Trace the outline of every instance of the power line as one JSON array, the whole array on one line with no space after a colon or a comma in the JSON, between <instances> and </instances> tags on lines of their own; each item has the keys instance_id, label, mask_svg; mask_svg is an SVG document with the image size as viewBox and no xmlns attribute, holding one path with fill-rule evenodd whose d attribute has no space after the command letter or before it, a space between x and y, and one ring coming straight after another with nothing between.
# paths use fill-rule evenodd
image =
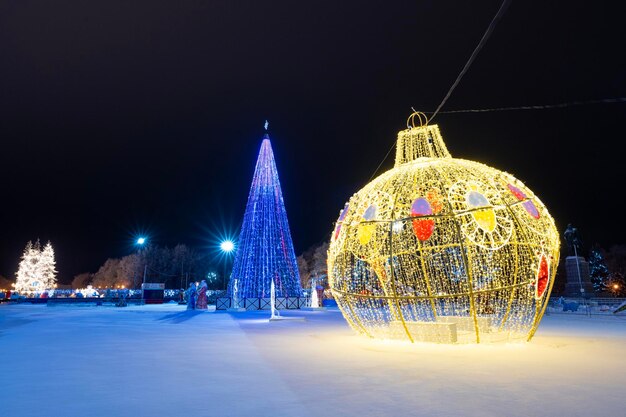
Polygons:
<instances>
[{"instance_id":1,"label":"power line","mask_svg":"<svg viewBox=\"0 0 626 417\"><path fill-rule=\"evenodd\" d=\"M582 101L575 101L553 104L521 106L492 108L476 109L468 109L444 111L438 112L440 114L478 113L504 111L527 110L541 110L563 108L578 106L598 104L613 104L626 103L626 97L620 97L616 98L597 99ZM390 148L369 179L368 184L372 180L389 155L395 144L395 140ZM429 114L435 112L423 112Z\"/></svg>"},{"instance_id":2,"label":"power line","mask_svg":"<svg viewBox=\"0 0 626 417\"><path fill-rule=\"evenodd\" d=\"M384 157L381 161L368 180L367 183L371 182L371 181L374 177L391 152L393 149L395 145L395 141L394 141Z\"/></svg>"},{"instance_id":3,"label":"power line","mask_svg":"<svg viewBox=\"0 0 626 417\"><path fill-rule=\"evenodd\" d=\"M429 121L435 120L434 119L440 110L444 105L471 65L480 51L483 47L493 31L496 25L508 7L510 0L504 0L495 16L490 23L479 43L474 50L463 68L452 85L442 101L433 113Z\"/></svg>"},{"instance_id":4,"label":"power line","mask_svg":"<svg viewBox=\"0 0 626 417\"><path fill-rule=\"evenodd\" d=\"M460 110L440 111L447 101L456 87L459 83L481 50L510 4L510 0L504 0L480 41L476 47L444 98L434 112L424 112L432 115L428 121L431 122L439 113L444 114L467 113L477 113L503 111L524 110L537 110L561 108L593 104L610 104L626 102L626 97L611 98L594 100L565 102L565 103L523 106ZM395 140L384 157L369 178L368 183L372 180L393 149L395 144ZM415 108L411 109L415 112Z\"/></svg>"},{"instance_id":5,"label":"power line","mask_svg":"<svg viewBox=\"0 0 626 417\"><path fill-rule=\"evenodd\" d=\"M452 110L438 112L441 114L470 113L495 112L500 111L527 110L538 110L562 108L593 104L607 104L622 103L626 102L626 97L620 97L616 98L612 98L581 101L574 101L554 104L536 105L525 106L505 107L494 108L476 109ZM435 113L433 112L424 112L427 113Z\"/></svg>"},{"instance_id":6,"label":"power line","mask_svg":"<svg viewBox=\"0 0 626 417\"><path fill-rule=\"evenodd\" d=\"M483 47L493 31L496 25L508 7L510 0L504 0L496 14L490 23L487 29L476 48L474 50L460 73L442 101L434 112L429 121L432 121L436 116L444 105L458 84L473 62L480 51ZM367 183L369 183L376 174L391 152L396 142L394 142L380 163L374 171Z\"/></svg>"}]
</instances>

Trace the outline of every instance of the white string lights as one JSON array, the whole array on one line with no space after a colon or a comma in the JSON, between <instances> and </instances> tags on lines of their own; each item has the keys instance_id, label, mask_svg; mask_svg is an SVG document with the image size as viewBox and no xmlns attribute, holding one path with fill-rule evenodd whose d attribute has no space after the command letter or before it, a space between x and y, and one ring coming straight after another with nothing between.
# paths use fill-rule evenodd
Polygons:
<instances>
[{"instance_id":1,"label":"white string lights","mask_svg":"<svg viewBox=\"0 0 626 417\"><path fill-rule=\"evenodd\" d=\"M559 255L559 236L553 220L540 200L521 182L509 174L476 162L451 157L443 141L437 125L428 126L424 114L414 113L408 121L423 117L419 126L398 132L395 167L372 181L352 197L341 212L332 235L328 258L329 284L344 316L355 330L374 338L397 338L413 341L472 343L531 339L543 314L553 282Z\"/></svg>"}]
</instances>

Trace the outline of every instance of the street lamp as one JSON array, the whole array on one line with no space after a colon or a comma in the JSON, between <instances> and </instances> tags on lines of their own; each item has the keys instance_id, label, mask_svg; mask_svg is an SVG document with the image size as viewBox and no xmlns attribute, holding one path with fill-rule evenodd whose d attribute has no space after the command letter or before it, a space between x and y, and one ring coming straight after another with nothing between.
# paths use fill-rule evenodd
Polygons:
<instances>
[{"instance_id":1,"label":"street lamp","mask_svg":"<svg viewBox=\"0 0 626 417\"><path fill-rule=\"evenodd\" d=\"M230 240L226 240L221 242L220 247L222 251L228 254L234 250L234 243Z\"/></svg>"},{"instance_id":2,"label":"street lamp","mask_svg":"<svg viewBox=\"0 0 626 417\"><path fill-rule=\"evenodd\" d=\"M235 248L235 246L232 240L228 239L223 241L220 244L220 248L223 253L228 256L231 252L232 253ZM228 257L224 262L223 286L225 290L226 288L226 276Z\"/></svg>"},{"instance_id":3,"label":"street lamp","mask_svg":"<svg viewBox=\"0 0 626 417\"><path fill-rule=\"evenodd\" d=\"M141 246L145 244L146 240L146 238L144 237L138 237L136 243L136 244Z\"/></svg>"}]
</instances>

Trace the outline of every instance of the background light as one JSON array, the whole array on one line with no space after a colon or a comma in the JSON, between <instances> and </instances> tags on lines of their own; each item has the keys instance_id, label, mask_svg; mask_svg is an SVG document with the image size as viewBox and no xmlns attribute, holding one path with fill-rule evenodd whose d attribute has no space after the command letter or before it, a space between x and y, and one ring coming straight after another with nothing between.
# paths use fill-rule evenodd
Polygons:
<instances>
[{"instance_id":1,"label":"background light","mask_svg":"<svg viewBox=\"0 0 626 417\"><path fill-rule=\"evenodd\" d=\"M221 242L220 246L221 250L228 253L234 250L234 243L230 240L226 240L222 242Z\"/></svg>"},{"instance_id":2,"label":"background light","mask_svg":"<svg viewBox=\"0 0 626 417\"><path fill-rule=\"evenodd\" d=\"M143 245L145 243L146 239L145 237L140 237L138 238L136 243L140 245Z\"/></svg>"}]
</instances>

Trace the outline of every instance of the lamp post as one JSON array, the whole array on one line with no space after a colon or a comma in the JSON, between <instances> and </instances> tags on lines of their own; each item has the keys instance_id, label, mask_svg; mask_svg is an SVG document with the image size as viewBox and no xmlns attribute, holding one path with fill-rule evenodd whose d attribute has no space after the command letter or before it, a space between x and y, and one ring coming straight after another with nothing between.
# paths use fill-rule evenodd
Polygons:
<instances>
[{"instance_id":1,"label":"lamp post","mask_svg":"<svg viewBox=\"0 0 626 417\"><path fill-rule=\"evenodd\" d=\"M226 275L228 259L228 255L234 251L235 247L235 246L232 240L225 240L220 243L220 249L226 256L224 263L223 285L224 290L226 290Z\"/></svg>"},{"instance_id":2,"label":"lamp post","mask_svg":"<svg viewBox=\"0 0 626 417\"><path fill-rule=\"evenodd\" d=\"M137 254L140 255L142 249L146 243L148 238L141 236L139 237L138 237L135 244L138 248ZM144 271L143 275L142 284L145 283L147 264L146 262L144 266ZM143 284L142 286L142 291L143 289Z\"/></svg>"},{"instance_id":3,"label":"lamp post","mask_svg":"<svg viewBox=\"0 0 626 417\"><path fill-rule=\"evenodd\" d=\"M584 305L587 315L591 316L590 312L589 307L586 302L585 297L585 291L582 284L581 274L578 256L577 253L577 246L579 242L577 238L574 238L574 242L573 247L576 261L578 277L579 281L580 291L581 296L583 305Z\"/></svg>"},{"instance_id":4,"label":"lamp post","mask_svg":"<svg viewBox=\"0 0 626 417\"><path fill-rule=\"evenodd\" d=\"M139 237L138 237L136 241L136 245L138 248L138 255L140 254L142 249L146 243L148 238L141 236ZM144 286L146 277L147 269L147 262L144 262L144 268L142 282L141 289L141 293L142 303L144 299Z\"/></svg>"}]
</instances>

